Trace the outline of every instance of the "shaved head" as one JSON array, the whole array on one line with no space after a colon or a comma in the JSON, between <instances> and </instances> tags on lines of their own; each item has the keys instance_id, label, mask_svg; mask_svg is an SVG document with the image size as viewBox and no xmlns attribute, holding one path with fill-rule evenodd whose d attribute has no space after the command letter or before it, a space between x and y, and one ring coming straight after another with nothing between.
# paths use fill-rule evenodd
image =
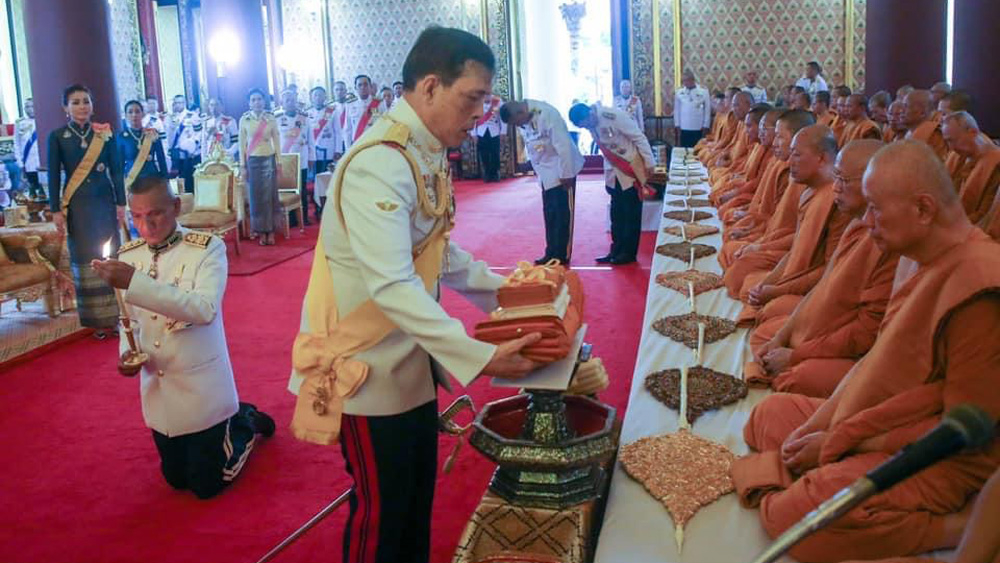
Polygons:
<instances>
[{"instance_id":1,"label":"shaved head","mask_svg":"<svg viewBox=\"0 0 1000 563\"><path fill-rule=\"evenodd\" d=\"M937 109L945 113L960 111L965 111L969 112L973 111L973 101L972 97L967 91L961 90L955 90L942 97L939 101Z\"/></svg>"},{"instance_id":2,"label":"shaved head","mask_svg":"<svg viewBox=\"0 0 1000 563\"><path fill-rule=\"evenodd\" d=\"M888 117L887 110L892 100L888 92L883 90L875 93L869 100L868 112L871 118L879 124L883 124L888 122Z\"/></svg>"},{"instance_id":3,"label":"shaved head","mask_svg":"<svg viewBox=\"0 0 1000 563\"><path fill-rule=\"evenodd\" d=\"M906 108L904 102L897 100L890 104L887 114L888 118L888 122L893 131L898 133L905 132L907 129L904 118Z\"/></svg>"},{"instance_id":4,"label":"shaved head","mask_svg":"<svg viewBox=\"0 0 1000 563\"><path fill-rule=\"evenodd\" d=\"M855 217L861 217L867 208L867 204L862 191L862 179L866 168L871 159L885 144L881 141L869 139L851 141L838 154L834 164L835 182L834 186L835 202L840 211Z\"/></svg>"},{"instance_id":5,"label":"shaved head","mask_svg":"<svg viewBox=\"0 0 1000 563\"><path fill-rule=\"evenodd\" d=\"M873 239L881 249L898 252L921 263L933 255L933 251L954 236L965 236L960 227L970 225L945 166L926 143L914 140L903 140L885 146L873 157L864 174L863 189L869 207L865 220Z\"/></svg>"},{"instance_id":6,"label":"shaved head","mask_svg":"<svg viewBox=\"0 0 1000 563\"><path fill-rule=\"evenodd\" d=\"M913 90L904 97L904 122L908 129L914 129L929 118L935 109L935 104L931 92L927 90Z\"/></svg>"},{"instance_id":7,"label":"shaved head","mask_svg":"<svg viewBox=\"0 0 1000 563\"><path fill-rule=\"evenodd\" d=\"M795 134L791 144L791 150L789 159L791 176L794 181L816 187L828 183L832 177L832 167L837 151L837 145L835 137L831 129L824 125L811 125L803 128Z\"/></svg>"},{"instance_id":8,"label":"shaved head","mask_svg":"<svg viewBox=\"0 0 1000 563\"><path fill-rule=\"evenodd\" d=\"M898 100L903 98L912 91L915 89L912 85L906 84L897 89L896 95L896 99Z\"/></svg>"},{"instance_id":9,"label":"shaved head","mask_svg":"<svg viewBox=\"0 0 1000 563\"><path fill-rule=\"evenodd\" d=\"M840 85L833 88L833 95L843 97L849 96L852 94L852 90L848 86L844 85Z\"/></svg>"},{"instance_id":10,"label":"shaved head","mask_svg":"<svg viewBox=\"0 0 1000 563\"><path fill-rule=\"evenodd\" d=\"M753 99L752 95L742 90L733 95L733 110L736 117L743 120L753 105Z\"/></svg>"},{"instance_id":11,"label":"shaved head","mask_svg":"<svg viewBox=\"0 0 1000 563\"><path fill-rule=\"evenodd\" d=\"M867 113L867 100L863 94L852 94L846 98L845 106L847 118L853 121L857 121L866 117Z\"/></svg>"},{"instance_id":12,"label":"shaved head","mask_svg":"<svg viewBox=\"0 0 1000 563\"><path fill-rule=\"evenodd\" d=\"M760 121L758 134L761 144L765 147L771 147L774 143L776 135L776 125L779 117L783 114L785 110L777 109L771 109L764 114Z\"/></svg>"},{"instance_id":13,"label":"shaved head","mask_svg":"<svg viewBox=\"0 0 1000 563\"><path fill-rule=\"evenodd\" d=\"M936 82L930 89L935 104L941 100L945 95L951 92L952 88L950 84L946 82Z\"/></svg>"},{"instance_id":14,"label":"shaved head","mask_svg":"<svg viewBox=\"0 0 1000 563\"><path fill-rule=\"evenodd\" d=\"M947 115L942 122L942 134L950 150L964 157L973 157L980 151L980 129L976 120L972 115L964 111L959 111Z\"/></svg>"}]
</instances>

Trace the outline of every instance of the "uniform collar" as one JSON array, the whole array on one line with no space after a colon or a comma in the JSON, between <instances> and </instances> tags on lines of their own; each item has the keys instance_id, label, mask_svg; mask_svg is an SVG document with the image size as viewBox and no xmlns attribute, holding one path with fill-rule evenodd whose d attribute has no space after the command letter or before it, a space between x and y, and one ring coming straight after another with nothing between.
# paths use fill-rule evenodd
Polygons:
<instances>
[{"instance_id":1,"label":"uniform collar","mask_svg":"<svg viewBox=\"0 0 1000 563\"><path fill-rule=\"evenodd\" d=\"M433 154L438 154L443 152L445 148L443 144L431 133L422 120L404 98L400 98L392 107L386 115L386 116L407 126L416 144L427 149Z\"/></svg>"},{"instance_id":2,"label":"uniform collar","mask_svg":"<svg viewBox=\"0 0 1000 563\"><path fill-rule=\"evenodd\" d=\"M182 241L184 234L179 225L175 227L174 232L164 241L155 245L149 243L150 250L155 254L160 254L174 247Z\"/></svg>"}]
</instances>

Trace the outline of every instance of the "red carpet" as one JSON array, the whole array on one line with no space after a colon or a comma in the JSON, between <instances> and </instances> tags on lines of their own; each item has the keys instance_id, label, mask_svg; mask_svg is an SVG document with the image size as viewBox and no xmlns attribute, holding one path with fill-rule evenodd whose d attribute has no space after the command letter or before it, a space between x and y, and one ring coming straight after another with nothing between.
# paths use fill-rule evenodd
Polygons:
<instances>
[{"instance_id":1,"label":"red carpet","mask_svg":"<svg viewBox=\"0 0 1000 563\"><path fill-rule=\"evenodd\" d=\"M285 239L282 232L276 233L276 245L270 246L260 246L257 240L241 239L241 255L237 255L232 244L232 235L227 235L227 255L229 262L229 276L250 276L261 272L310 251L314 248L319 229L317 224L306 227L304 234L296 227L292 227L289 239Z\"/></svg>"},{"instance_id":2,"label":"red carpet","mask_svg":"<svg viewBox=\"0 0 1000 563\"><path fill-rule=\"evenodd\" d=\"M254 402L274 416L280 428L274 437L259 444L240 479L219 497L206 502L170 489L159 474L156 451L141 418L137 382L116 374L117 343L81 339L0 374L3 402L0 411L0 449L3 469L0 502L0 562L9 563L160 563L251 563L322 508L348 485L338 448L317 446L295 441L287 430L294 401L286 391L290 348L297 327L311 256L307 253L253 276L230 279L224 313L241 399ZM496 266L512 266L517 259L532 259L541 254L543 237L539 188L532 177L498 184L462 183L458 186L459 218L454 240ZM588 335L612 376L612 386L601 398L621 410L625 406L639 338L653 239L649 232L643 236L640 264L615 269L580 270L587 292ZM434 517L433 562L448 562L466 521L484 491L494 466L466 445L451 475L439 477ZM606 253L605 213L607 198L598 176L578 184L575 266L593 267L592 258ZM340 539L347 509L334 513L274 560L278 562L340 562ZM482 315L453 293L445 295L445 307L471 325ZM490 388L488 381L478 381L467 390L479 405L510 393ZM442 437L440 456L442 463L455 441ZM454 396L441 395L442 409Z\"/></svg>"}]
</instances>

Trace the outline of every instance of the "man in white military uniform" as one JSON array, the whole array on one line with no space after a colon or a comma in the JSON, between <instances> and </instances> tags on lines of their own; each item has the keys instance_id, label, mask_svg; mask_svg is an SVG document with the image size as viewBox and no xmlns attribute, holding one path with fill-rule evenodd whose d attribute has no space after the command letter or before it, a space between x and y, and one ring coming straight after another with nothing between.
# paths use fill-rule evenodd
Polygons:
<instances>
[{"instance_id":1,"label":"man in white military uniform","mask_svg":"<svg viewBox=\"0 0 1000 563\"><path fill-rule=\"evenodd\" d=\"M347 466L355 482L342 554L343 563L426 563L430 557L430 525L437 464L437 411L435 381L442 382L446 371L465 386L482 373L515 379L537 366L518 352L540 338L534 333L497 347L471 338L458 320L449 316L438 302L440 282L459 291L485 311L495 306L495 292L503 280L444 236L451 223L453 210L445 147L459 145L482 113L482 100L490 93L494 64L492 53L478 37L457 29L430 27L418 37L403 66L404 96L389 113L378 121L339 163L340 187L333 186L321 227L317 253L303 311L302 332L296 342L311 335L310 320L319 312L326 316L326 330L342 336L323 349L335 349L357 331L339 328L352 323L362 331L371 318L383 315L393 328L350 356L336 356L336 365L365 364L367 376L344 400L339 437ZM333 310L311 307L313 294L335 298ZM422 260L427 250L414 259L414 248L436 240L430 262ZM296 371L289 386L298 393L301 380ZM318 376L307 374L301 393ZM297 347L293 352L294 365L302 367ZM372 313L359 317L354 313L365 306ZM421 188L411 166L418 170Z\"/></svg>"},{"instance_id":2,"label":"man in white military uniform","mask_svg":"<svg viewBox=\"0 0 1000 563\"><path fill-rule=\"evenodd\" d=\"M204 500L217 494L239 475L253 447L256 433L272 436L275 426L272 419L248 403L239 403L222 320L222 303L227 277L226 247L219 238L181 228L175 220L180 211L180 201L171 191L165 178L151 176L138 179L130 188L130 208L136 228L143 237L120 247L117 260L94 260L92 264L98 275L113 287L122 290L136 345L150 358L139 367L128 364L133 352L124 330L121 335L119 372L130 377L139 371L143 418L151 431L161 459L161 471L167 482L176 489L188 489Z\"/></svg>"},{"instance_id":3,"label":"man in white military uniform","mask_svg":"<svg viewBox=\"0 0 1000 563\"><path fill-rule=\"evenodd\" d=\"M45 193L40 184L38 176L39 162L38 135L36 127L34 105L33 100L29 98L24 103L24 116L16 121L15 128L15 156L18 165L23 172L28 185L28 194L31 199L45 199Z\"/></svg>"},{"instance_id":4,"label":"man in white military uniform","mask_svg":"<svg viewBox=\"0 0 1000 563\"><path fill-rule=\"evenodd\" d=\"M172 113L166 117L166 132L169 161L172 175L184 179L185 191L189 193L193 193L193 177L194 169L200 161L200 143L202 127L202 120L198 113L187 108L187 101L185 95L176 95L172 103Z\"/></svg>"},{"instance_id":5,"label":"man in white military uniform","mask_svg":"<svg viewBox=\"0 0 1000 563\"><path fill-rule=\"evenodd\" d=\"M303 208L304 225L310 225L309 214L309 204L311 199L307 192L308 166L313 148L312 137L309 125L310 120L306 114L299 111L297 98L294 91L287 89L281 94L282 112L276 119L281 145L281 154L295 153L299 155L300 195Z\"/></svg>"},{"instance_id":6,"label":"man in white military uniform","mask_svg":"<svg viewBox=\"0 0 1000 563\"><path fill-rule=\"evenodd\" d=\"M572 123L578 127L589 130L604 156L604 166L606 190L611 197L611 220L612 244L609 254L597 259L597 263L624 264L635 262L638 250L641 228L643 190L649 189L644 183L653 173L653 154L648 140L629 114L617 109L577 104L570 109L569 116Z\"/></svg>"},{"instance_id":7,"label":"man in white military uniform","mask_svg":"<svg viewBox=\"0 0 1000 563\"><path fill-rule=\"evenodd\" d=\"M767 94L766 90L757 84L758 72L750 70L745 75L746 84L742 87L742 91L750 93L755 104L766 103L767 101Z\"/></svg>"},{"instance_id":8,"label":"man in white military uniform","mask_svg":"<svg viewBox=\"0 0 1000 563\"><path fill-rule=\"evenodd\" d=\"M358 75L355 79L356 99L347 104L345 124L345 143L348 148L355 143L360 136L378 119L381 101L375 96L370 77L366 75Z\"/></svg>"},{"instance_id":9,"label":"man in white military uniform","mask_svg":"<svg viewBox=\"0 0 1000 563\"><path fill-rule=\"evenodd\" d=\"M224 151L234 162L238 162L237 154L239 147L238 139L239 133L237 120L230 116L224 114L221 101L216 98L211 98L208 103L208 112L204 115L203 132L200 145L202 161L206 160L216 145L221 145Z\"/></svg>"},{"instance_id":10,"label":"man in white military uniform","mask_svg":"<svg viewBox=\"0 0 1000 563\"><path fill-rule=\"evenodd\" d=\"M682 147L692 148L696 145L703 135L707 133L711 123L711 102L708 90L697 84L693 71L685 70L682 76L682 88L675 91L674 114L675 130L679 131L677 139L677 144Z\"/></svg>"},{"instance_id":11,"label":"man in white military uniform","mask_svg":"<svg viewBox=\"0 0 1000 563\"><path fill-rule=\"evenodd\" d=\"M535 261L537 265L554 259L563 264L568 264L571 258L572 242L572 214L571 199L575 188L576 176L583 167L584 159L569 134L565 121L554 107L544 102L532 100L505 103L499 110L502 122L515 125L521 133L529 160L539 180L543 193L543 210L546 234L546 251L543 257Z\"/></svg>"},{"instance_id":12,"label":"man in white military uniform","mask_svg":"<svg viewBox=\"0 0 1000 563\"><path fill-rule=\"evenodd\" d=\"M499 108L502 103L499 97L490 95L483 102L483 114L477 121L473 131L476 138L476 147L479 160L482 179L486 182L495 182L499 180L498 174L500 163L500 138L507 133L507 126L499 117Z\"/></svg>"},{"instance_id":13,"label":"man in white military uniform","mask_svg":"<svg viewBox=\"0 0 1000 563\"><path fill-rule=\"evenodd\" d=\"M338 103L328 102L326 89L321 86L316 86L310 92L310 98L312 105L307 112L309 119L309 132L312 145L312 153L309 160L313 163L313 172L316 174L327 171L339 151L336 146L337 136L337 119Z\"/></svg>"},{"instance_id":14,"label":"man in white military uniform","mask_svg":"<svg viewBox=\"0 0 1000 563\"><path fill-rule=\"evenodd\" d=\"M614 101L614 107L628 114L635 122L640 130L644 129L642 103L640 98L633 93L633 87L630 80L626 79L621 81L619 88L619 95L615 96Z\"/></svg>"},{"instance_id":15,"label":"man in white military uniform","mask_svg":"<svg viewBox=\"0 0 1000 563\"><path fill-rule=\"evenodd\" d=\"M335 111L334 115L335 135L334 148L335 146L334 160L338 160L342 156L346 149L346 122L347 112L346 114L347 104L354 99L349 97L345 81L336 81L333 87L333 94L335 102Z\"/></svg>"}]
</instances>

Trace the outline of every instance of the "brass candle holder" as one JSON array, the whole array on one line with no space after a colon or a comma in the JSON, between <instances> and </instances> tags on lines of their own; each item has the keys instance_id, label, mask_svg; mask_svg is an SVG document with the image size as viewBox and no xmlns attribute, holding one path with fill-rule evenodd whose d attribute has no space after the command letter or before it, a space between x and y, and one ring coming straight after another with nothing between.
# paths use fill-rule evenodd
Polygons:
<instances>
[{"instance_id":1,"label":"brass candle holder","mask_svg":"<svg viewBox=\"0 0 1000 563\"><path fill-rule=\"evenodd\" d=\"M128 317L122 289L117 288L113 288L116 298L119 310L119 319L130 349L123 353L120 359L122 375L129 377L133 376L140 371L142 366L150 359L149 355L139 350L139 348L134 336L132 326L131 319ZM109 240L103 247L103 259L107 260L110 256L110 251L111 241Z\"/></svg>"}]
</instances>

